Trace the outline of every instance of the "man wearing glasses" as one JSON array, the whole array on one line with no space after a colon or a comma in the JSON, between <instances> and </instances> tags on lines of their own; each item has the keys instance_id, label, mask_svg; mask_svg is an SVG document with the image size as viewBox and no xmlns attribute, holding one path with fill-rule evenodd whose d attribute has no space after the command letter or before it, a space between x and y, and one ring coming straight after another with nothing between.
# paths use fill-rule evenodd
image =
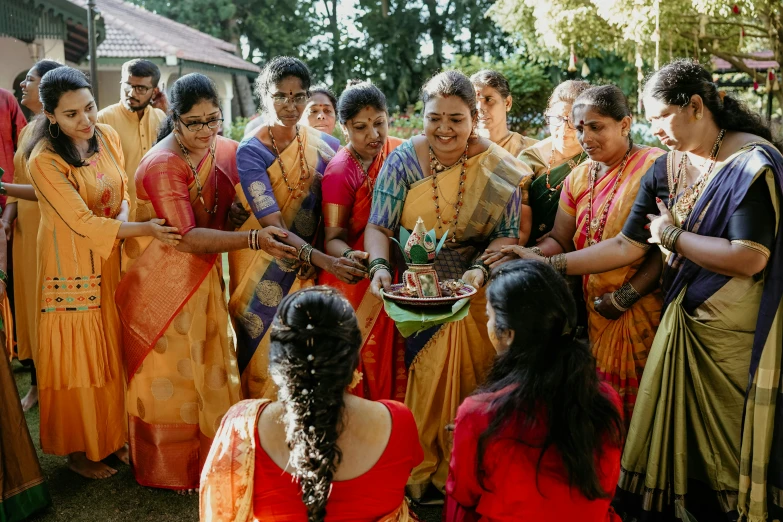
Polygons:
<instances>
[{"instance_id":1,"label":"man wearing glasses","mask_svg":"<svg viewBox=\"0 0 783 522\"><path fill-rule=\"evenodd\" d=\"M114 128L120 136L125 162L124 168L128 178L128 190L131 201L130 219L134 221L136 206L136 190L134 180L135 172L142 158L155 143L160 125L165 118L163 111L152 106L156 98L163 95L158 88L160 70L153 62L142 59L135 59L122 64L122 79L120 83L120 102L107 107L98 113L98 122L107 124Z\"/></svg>"}]
</instances>

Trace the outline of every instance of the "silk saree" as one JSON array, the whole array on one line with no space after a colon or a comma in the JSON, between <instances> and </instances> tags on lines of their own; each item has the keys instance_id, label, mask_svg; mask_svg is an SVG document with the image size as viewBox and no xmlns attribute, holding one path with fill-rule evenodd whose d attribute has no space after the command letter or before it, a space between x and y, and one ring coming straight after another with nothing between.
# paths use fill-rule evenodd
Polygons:
<instances>
[{"instance_id":1,"label":"silk saree","mask_svg":"<svg viewBox=\"0 0 783 522\"><path fill-rule=\"evenodd\" d=\"M172 489L194 489L198 487L199 474L212 440L226 411L240 399L239 379L233 342L228 333L228 318L220 259L217 254L194 254L183 252L150 237L126 239L123 250L124 275L115 296L123 323L124 353L129 382L127 396L131 458L136 481L145 486ZM207 153L197 168L206 208L218 207L214 214L208 214L199 198L194 175L184 160L171 150L155 149L143 159L136 174L138 204L136 214L138 219L162 218L184 235L195 227L224 230L237 179L235 158L236 142L217 136L215 160Z\"/></svg>"},{"instance_id":2,"label":"silk saree","mask_svg":"<svg viewBox=\"0 0 783 522\"><path fill-rule=\"evenodd\" d=\"M465 319L431 328L406 339L405 364L408 369L408 381L405 403L414 414L424 454L424 461L413 470L407 491L415 498L420 498L430 484L442 491L446 482L450 452L450 437L445 427L453 422L459 404L477 388L494 360L495 352L489 339L486 324L484 288L471 300L469 314ZM520 213L520 179L529 172L525 166L498 145L492 144L487 150L468 159L466 188L458 221L445 245L435 260L435 267L441 279L459 279L493 239L500 238L518 238ZM411 141L407 141L391 153L380 172L374 191L370 223L396 232L400 226L412 231L418 218L422 218L427 229L434 229L439 239L446 230L437 228L431 175L426 177ZM437 184L443 195L440 199L443 216L453 215L457 198L448 196L458 193L462 163L437 174Z\"/></svg>"},{"instance_id":3,"label":"silk saree","mask_svg":"<svg viewBox=\"0 0 783 522\"><path fill-rule=\"evenodd\" d=\"M404 340L396 330L394 323L384 311L382 301L373 296L369 289L370 279L364 279L355 284L344 283L330 273L323 272L318 275L318 284L328 285L341 291L354 308L362 334L362 345L358 370L363 374L362 381L352 391L355 395L372 400L389 399L404 401L407 382L407 374L404 364ZM358 162L346 147L339 151L327 167L323 182L323 212L325 226L347 229L347 243L353 250L364 250L364 231L369 218L372 199L371 189L386 158L403 141L389 136L383 148L365 174Z\"/></svg>"},{"instance_id":4,"label":"silk saree","mask_svg":"<svg viewBox=\"0 0 783 522\"><path fill-rule=\"evenodd\" d=\"M301 158L297 140L293 140L280 154L290 186L299 186L302 164L310 174L301 188L301 195L289 191L277 158L255 135L247 136L238 147L237 162L239 177L237 193L246 209L253 215L242 226L240 230L260 229L259 219L279 211L286 228L309 243L314 243L321 219L321 179L328 163L334 156L339 144L337 140L312 128L301 126L300 131L305 158ZM229 313L237 336L237 355L244 396L255 398L275 398L276 389L268 374L269 327L280 302L285 295L313 284L312 280L303 280L296 277L301 264L297 260L277 259L262 251L243 250L229 253L230 285Z\"/></svg>"}]
</instances>

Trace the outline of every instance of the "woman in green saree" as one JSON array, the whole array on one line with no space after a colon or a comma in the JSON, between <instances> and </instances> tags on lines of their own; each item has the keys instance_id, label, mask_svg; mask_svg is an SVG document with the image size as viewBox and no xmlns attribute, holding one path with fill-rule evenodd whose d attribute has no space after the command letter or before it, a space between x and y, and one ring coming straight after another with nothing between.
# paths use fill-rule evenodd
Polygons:
<instances>
[{"instance_id":1,"label":"woman in green saree","mask_svg":"<svg viewBox=\"0 0 783 522\"><path fill-rule=\"evenodd\" d=\"M526 188L529 205L532 209L532 225L528 238L520 237L520 243L529 246L535 246L538 241L552 230L557 212L561 189L566 178L574 168L583 162L587 157L576 138L576 133L570 118L572 105L581 92L590 87L589 82L569 80L558 85L551 95L545 115L550 131L549 137L523 150L517 157L533 169L534 177L523 180L529 184Z\"/></svg>"},{"instance_id":2,"label":"woman in green saree","mask_svg":"<svg viewBox=\"0 0 783 522\"><path fill-rule=\"evenodd\" d=\"M633 208L620 236L589 248L550 259L566 274L599 273L640 259L653 242L667 258L663 279L664 313L645 367L623 455L618 510L626 514L626 520L741 520L752 522L781 519L783 492L783 445L780 440L782 413L777 400L783 344L783 235L780 204L783 187L783 158L767 127L743 105L716 89L711 73L695 62L680 60L663 67L647 81L644 91L645 112L654 133L672 152L658 159L643 179ZM635 300L632 286L617 296L621 303ZM528 249L522 257L533 257Z\"/></svg>"}]
</instances>

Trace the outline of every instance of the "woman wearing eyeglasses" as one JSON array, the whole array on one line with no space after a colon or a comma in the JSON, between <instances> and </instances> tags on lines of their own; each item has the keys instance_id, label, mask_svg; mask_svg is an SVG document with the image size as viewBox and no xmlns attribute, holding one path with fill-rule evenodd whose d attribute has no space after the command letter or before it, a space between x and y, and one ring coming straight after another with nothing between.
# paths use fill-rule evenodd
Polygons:
<instances>
[{"instance_id":1,"label":"woman wearing eyeglasses","mask_svg":"<svg viewBox=\"0 0 783 522\"><path fill-rule=\"evenodd\" d=\"M123 265L126 269L115 296L123 325L125 362L129 382L127 395L130 446L136 480L142 485L186 492L198 489L200 469L224 413L240 399L240 385L234 348L228 337L228 319L219 253L234 250L264 248L275 256L294 257L295 250L274 240L286 234L272 227L254 231L234 232L227 215L235 196L237 143L217 135L223 120L215 84L203 74L194 73L182 77L172 85L170 111L155 145L142 161L136 173L137 219L161 218L179 230L182 238L176 248L148 238L137 238L124 242Z\"/></svg>"},{"instance_id":2,"label":"woman wearing eyeglasses","mask_svg":"<svg viewBox=\"0 0 783 522\"><path fill-rule=\"evenodd\" d=\"M532 226L526 242L519 242L534 247L541 237L549 233L554 224L563 183L572 170L587 158L576 136L576 132L570 119L573 102L580 93L591 86L586 82L569 80L558 85L551 95L545 115L550 131L549 137L524 150L518 157L530 166L534 173L534 177L528 189L528 199L532 212Z\"/></svg>"},{"instance_id":3,"label":"woman wearing eyeglasses","mask_svg":"<svg viewBox=\"0 0 783 522\"><path fill-rule=\"evenodd\" d=\"M629 215L643 176L658 157L665 153L660 149L635 145L630 137L631 112L624 94L615 86L605 85L586 89L574 101L572 113L577 138L591 160L575 169L564 181L557 215L551 235L532 249L545 254L557 270L565 274L565 253L581 249L619 235ZM618 391L623 402L626 423L630 421L642 373L660 318L662 303L657 287L662 267L661 257L656 252L631 264L603 273L583 276L583 292L587 308L587 323L589 336L599 375ZM517 245L500 249L506 254L524 255L529 249ZM485 263L496 263L500 254L486 256Z\"/></svg>"},{"instance_id":4,"label":"woman wearing eyeglasses","mask_svg":"<svg viewBox=\"0 0 783 522\"><path fill-rule=\"evenodd\" d=\"M237 335L237 354L245 396L255 398L274 398L277 390L268 373L269 328L280 301L285 295L312 284L316 268L329 272L346 283L366 277L366 269L360 261L345 257L334 257L313 248L321 218L321 180L327 164L340 146L338 140L310 127L298 125L308 101L311 76L306 65L296 58L277 57L266 64L256 82L255 89L266 113L265 122L257 131L243 140L237 151L237 164L241 187L237 190L244 205L253 215L240 227L243 231L273 225L286 230L288 235L282 241L296 249L296 259L288 260L260 252L239 252L228 255L231 273L229 309Z\"/></svg>"}]
</instances>

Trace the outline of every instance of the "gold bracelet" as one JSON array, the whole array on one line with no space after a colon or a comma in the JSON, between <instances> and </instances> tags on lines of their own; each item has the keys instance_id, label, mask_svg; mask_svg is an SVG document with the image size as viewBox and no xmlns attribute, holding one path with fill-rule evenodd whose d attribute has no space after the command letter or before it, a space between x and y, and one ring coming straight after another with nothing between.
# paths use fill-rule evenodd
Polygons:
<instances>
[{"instance_id":1,"label":"gold bracelet","mask_svg":"<svg viewBox=\"0 0 783 522\"><path fill-rule=\"evenodd\" d=\"M566 275L567 271L567 259L566 254L562 253L561 254L557 254L546 259L549 264L559 273L564 276Z\"/></svg>"},{"instance_id":2,"label":"gold bracelet","mask_svg":"<svg viewBox=\"0 0 783 522\"><path fill-rule=\"evenodd\" d=\"M660 245L667 250L673 253L676 253L676 243L679 237L684 230L680 228L673 225L669 225L664 228L661 234Z\"/></svg>"}]
</instances>

